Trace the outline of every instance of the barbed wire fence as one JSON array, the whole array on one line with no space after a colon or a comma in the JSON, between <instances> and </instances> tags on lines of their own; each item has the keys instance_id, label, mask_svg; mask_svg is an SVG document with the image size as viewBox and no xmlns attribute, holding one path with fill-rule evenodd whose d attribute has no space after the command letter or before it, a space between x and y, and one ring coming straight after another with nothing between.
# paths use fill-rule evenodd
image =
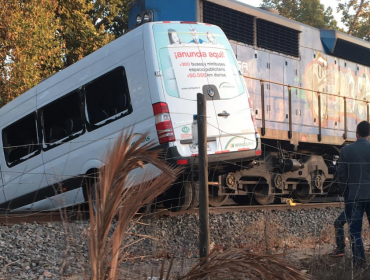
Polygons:
<instances>
[{"instance_id":1,"label":"barbed wire fence","mask_svg":"<svg viewBox=\"0 0 370 280\"><path fill-rule=\"evenodd\" d=\"M277 225L276 221L268 219L270 214L263 212L257 214L249 215L245 213L235 214L231 216L235 223L230 224L230 220L225 219L220 222L215 215L211 220L212 223L222 227L224 223L229 227L231 234L237 237L228 239L226 242L218 235L215 239L215 232L212 232L213 244L213 248L217 250L222 250L224 246L235 246L246 247L250 250L257 250L265 249L269 250L274 246L274 242L278 243L280 241L267 240L275 238L277 232L282 234L285 245L294 241L289 240L291 233L289 231L289 217L282 218L281 222L288 222L284 226ZM167 229L171 226L166 221L156 218L159 212L168 211L163 208L163 203L166 199L160 201L156 201L149 205L143 212L139 220L136 222L137 232L133 234L133 242L139 238L141 231L149 233L148 236L153 238L149 242L153 249L147 255L145 249L141 248L136 252L133 248L132 264L124 266L127 271L127 276L131 275L136 276L140 272L140 267L135 261L149 256L156 258L165 256L167 253L171 255L177 255L180 260L179 268L180 270L197 262L194 258L196 255L196 246L190 246L185 243L188 236L183 236L181 247L168 248L172 245L168 240L168 232L162 232L163 228ZM51 176L55 177L55 181L61 181L61 179L73 177L84 179L87 175L63 174L40 172L2 171L2 178L19 173L20 177L24 175L40 175L44 178ZM81 141L77 139L72 140L67 143L61 143L62 146L70 145L70 149L67 154L75 152L71 148L71 144L76 143L84 143L87 145L99 141L104 141L108 143L114 141L116 137L109 138ZM237 162L220 160L216 164L225 164L233 167L235 171L248 168L247 164L250 160L245 160L241 159ZM187 190L178 192L182 195L178 196L179 204L185 204L181 201L191 201L193 204L188 207L197 207L192 191ZM20 181L7 183L8 187L12 187L12 193L19 193L24 186L28 186L35 183L41 185L41 182L21 182ZM322 227L315 224L310 224L306 230L313 230L311 237L321 238ZM184 189L185 183L194 181L192 173L190 172L181 176L178 182ZM262 143L263 155L268 150L274 150L278 152L286 152L281 147ZM177 222L185 219L189 220L187 225L194 226L194 217L183 218L181 215L174 218ZM63 194L63 183L56 183L54 187L55 194ZM59 199L53 202L57 209L65 207L65 200ZM31 208L15 215L21 217L31 215L34 210ZM66 217L75 215L75 209L65 209L64 221L66 221ZM306 156L311 155L300 152L288 151L290 154L298 156L304 155ZM197 167L194 163L196 156L190 160L190 169L193 170ZM192 239L195 245L197 236L196 229L192 229ZM240 135L229 134L219 129L219 134L240 137ZM168 150L162 151L165 159L170 161L176 159L166 157ZM176 235L182 235L182 233L171 231L172 237L176 241ZM223 205L234 205L236 204L231 198ZM323 201L329 201L331 199L326 192L323 196ZM8 212L1 215L13 217L13 214ZM39 146L41 151L41 144L30 144L30 146ZM20 146L5 147L11 150ZM80 213L84 213L85 209L79 209ZM167 246L163 246L163 241L167 241ZM64 163L65 165L70 164L67 159ZM334 160L324 159L327 163ZM68 248L74 245L66 243ZM253 192L248 191L248 195L253 195ZM242 222L239 223L235 222L235 218ZM268 171L276 175L280 173ZM250 235L244 239L242 235ZM309 235L304 229L303 234ZM281 198L277 195L275 201ZM64 228L70 234L71 230ZM157 263L159 271L161 265ZM150 131L149 133L156 133L156 131ZM260 232L264 233L262 239ZM5 264L2 269L9 266ZM299 241L306 240L303 237ZM215 173L209 177L213 178ZM94 177L95 174L88 174ZM338 200L338 196L333 200ZM183 227L184 232L188 232ZM316 245L313 250L317 250ZM64 257L68 253L64 252ZM247 139L248 141L256 139ZM26 162L32 159L26 159ZM40 213L44 211L35 211ZM287 246L282 248L286 250ZM189 121L188 125L192 125ZM328 230L327 227L323 230ZM189 256L194 257L189 259Z\"/></svg>"}]
</instances>

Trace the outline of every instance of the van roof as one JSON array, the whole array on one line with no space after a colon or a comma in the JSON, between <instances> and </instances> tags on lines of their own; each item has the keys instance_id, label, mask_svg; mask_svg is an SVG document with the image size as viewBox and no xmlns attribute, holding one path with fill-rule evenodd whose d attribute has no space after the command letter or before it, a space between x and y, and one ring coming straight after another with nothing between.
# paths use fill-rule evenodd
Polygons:
<instances>
[{"instance_id":1,"label":"van roof","mask_svg":"<svg viewBox=\"0 0 370 280\"><path fill-rule=\"evenodd\" d=\"M142 33L144 28L151 28L155 24L201 24L210 25L210 24L195 22L173 21L161 21L157 22L150 22L139 26L131 30L122 36L113 41L64 69L51 75L43 80L37 85L19 96L10 102L3 106L0 110L0 117L2 117L15 108L21 105L39 93L44 91L67 78L74 75L79 72L88 67L99 59L108 55L113 52L119 50L122 46L130 44L129 42Z\"/></svg>"}]
</instances>

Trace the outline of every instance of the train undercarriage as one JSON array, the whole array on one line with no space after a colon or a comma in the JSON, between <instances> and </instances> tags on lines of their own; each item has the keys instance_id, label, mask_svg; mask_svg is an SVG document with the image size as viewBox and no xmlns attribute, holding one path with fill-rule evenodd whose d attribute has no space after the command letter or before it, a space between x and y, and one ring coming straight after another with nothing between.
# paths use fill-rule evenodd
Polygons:
<instances>
[{"instance_id":1,"label":"train undercarriage","mask_svg":"<svg viewBox=\"0 0 370 280\"><path fill-rule=\"evenodd\" d=\"M265 145L271 147L279 147L264 150L260 158L249 163L239 163L228 166L223 166L214 168L210 167L209 178L209 205L217 207L233 201L239 205L256 204L264 205L289 198L300 203L308 203L316 196L323 196L336 190L335 174L336 170L336 161L339 156L339 149L333 146L311 145L293 147L289 144L277 141L274 145ZM166 208L172 211L179 211L194 208L199 205L198 197L199 191L197 169L186 171L172 187L161 196L160 200Z\"/></svg>"}]
</instances>

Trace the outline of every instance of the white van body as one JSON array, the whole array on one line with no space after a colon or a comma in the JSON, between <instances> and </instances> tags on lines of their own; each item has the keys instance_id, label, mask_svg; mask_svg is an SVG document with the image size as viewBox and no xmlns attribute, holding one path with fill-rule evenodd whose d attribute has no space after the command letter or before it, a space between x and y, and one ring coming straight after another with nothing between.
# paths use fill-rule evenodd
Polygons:
<instances>
[{"instance_id":1,"label":"white van body","mask_svg":"<svg viewBox=\"0 0 370 280\"><path fill-rule=\"evenodd\" d=\"M1 210L14 211L32 210L37 211L74 205L87 201L83 178L94 173L104 164L103 159L107 149L124 129L133 128L135 134L149 133L144 142L154 141L156 147L166 149L166 159L172 163L187 165L196 161L197 147L192 144L191 126L196 109L196 96L199 91L207 96L208 150L210 163L253 160L260 149L252 112L248 100L249 96L243 79L238 70L235 58L226 37L218 27L210 25L173 22L146 23L135 29L65 69L53 75L0 109L1 148L0 159L1 168L0 203ZM148 170L155 176L160 172L148 164L143 170L134 170L137 180Z\"/></svg>"}]
</instances>

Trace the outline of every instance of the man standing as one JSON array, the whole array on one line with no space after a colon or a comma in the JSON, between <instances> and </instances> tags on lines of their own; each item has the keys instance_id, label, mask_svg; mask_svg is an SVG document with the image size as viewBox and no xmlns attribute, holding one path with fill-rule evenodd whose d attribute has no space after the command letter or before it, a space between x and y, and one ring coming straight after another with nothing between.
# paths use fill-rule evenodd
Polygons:
<instances>
[{"instance_id":1,"label":"man standing","mask_svg":"<svg viewBox=\"0 0 370 280\"><path fill-rule=\"evenodd\" d=\"M356 135L357 141L354 143L346 146L341 149L338 169L339 181L345 191L345 215L349 227L352 251L353 264L360 268L365 260L365 253L362 238L362 222L364 212L369 218L370 212L370 143L367 139L370 134L370 125L367 121L363 121L357 125Z\"/></svg>"}]
</instances>

